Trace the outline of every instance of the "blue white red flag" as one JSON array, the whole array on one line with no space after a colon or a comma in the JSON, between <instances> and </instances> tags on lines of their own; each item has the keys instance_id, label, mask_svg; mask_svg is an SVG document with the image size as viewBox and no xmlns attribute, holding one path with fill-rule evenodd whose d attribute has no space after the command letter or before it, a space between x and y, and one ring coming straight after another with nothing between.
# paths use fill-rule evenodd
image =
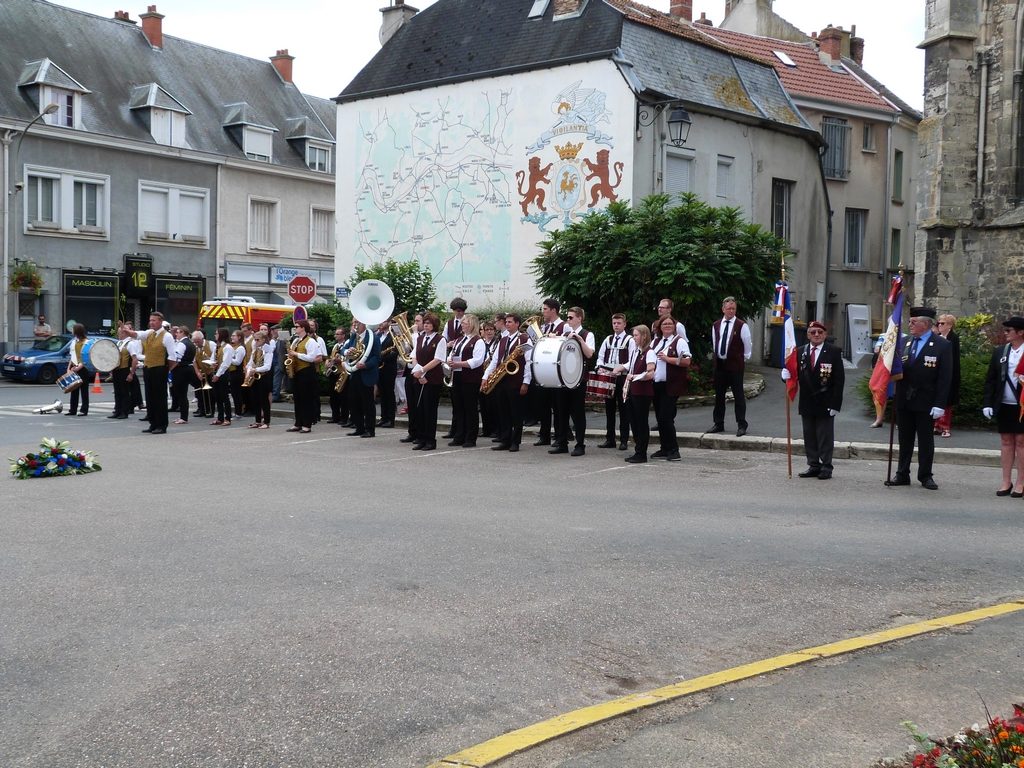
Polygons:
<instances>
[{"instance_id":1,"label":"blue white red flag","mask_svg":"<svg viewBox=\"0 0 1024 768\"><path fill-rule=\"evenodd\" d=\"M901 327L904 298L901 276L895 276L892 281L892 288L887 302L894 306L880 351L870 381L869 387L873 394L874 401L879 405L883 405L890 396L890 383L902 379Z\"/></svg>"},{"instance_id":2,"label":"blue white red flag","mask_svg":"<svg viewBox=\"0 0 1024 768\"><path fill-rule=\"evenodd\" d=\"M790 372L790 377L787 381L787 393L790 400L795 398L798 390L797 371L797 348L794 323L792 316L790 295L788 289L788 284L780 280L776 285L776 307L781 309L782 314L784 342L782 346L782 365Z\"/></svg>"}]
</instances>

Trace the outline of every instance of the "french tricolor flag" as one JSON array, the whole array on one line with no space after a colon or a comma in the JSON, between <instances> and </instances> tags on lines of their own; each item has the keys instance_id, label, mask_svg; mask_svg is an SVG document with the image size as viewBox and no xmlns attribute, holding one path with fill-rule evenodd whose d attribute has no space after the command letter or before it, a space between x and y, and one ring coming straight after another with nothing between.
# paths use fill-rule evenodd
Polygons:
<instances>
[{"instance_id":1,"label":"french tricolor flag","mask_svg":"<svg viewBox=\"0 0 1024 768\"><path fill-rule=\"evenodd\" d=\"M782 352L783 356L782 365L790 372L790 377L787 381L787 393L791 401L795 398L798 390L797 369L797 348L794 325L791 308L791 301L787 283L779 280L776 284L776 294L773 317L783 317L783 328L784 340Z\"/></svg>"},{"instance_id":2,"label":"french tricolor flag","mask_svg":"<svg viewBox=\"0 0 1024 768\"><path fill-rule=\"evenodd\" d=\"M902 290L902 277L897 275L892 280L892 286L888 302L894 305L880 353L870 380L869 387L877 404L882 405L888 400L890 382L902 379L901 327L904 298Z\"/></svg>"}]
</instances>

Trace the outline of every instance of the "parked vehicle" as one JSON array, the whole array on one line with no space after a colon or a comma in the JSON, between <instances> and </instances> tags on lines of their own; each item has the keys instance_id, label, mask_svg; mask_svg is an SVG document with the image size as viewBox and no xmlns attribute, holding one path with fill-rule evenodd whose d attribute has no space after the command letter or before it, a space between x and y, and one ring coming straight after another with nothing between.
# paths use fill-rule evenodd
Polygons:
<instances>
[{"instance_id":1,"label":"parked vehicle","mask_svg":"<svg viewBox=\"0 0 1024 768\"><path fill-rule=\"evenodd\" d=\"M73 337L69 334L59 334L35 341L31 347L22 349L4 356L0 365L0 372L5 377L13 380L52 384L66 371L70 361L70 350ZM89 335L96 338L109 338L109 336Z\"/></svg>"},{"instance_id":2,"label":"parked vehicle","mask_svg":"<svg viewBox=\"0 0 1024 768\"><path fill-rule=\"evenodd\" d=\"M196 328L204 331L208 338L217 327L225 327L231 330L237 330L244 321L250 323L255 330L261 322L266 322L271 326L279 324L283 318L291 316L296 307L288 305L258 303L253 297L236 296L228 298L217 298L204 302L200 309L200 314L196 322Z\"/></svg>"}]
</instances>

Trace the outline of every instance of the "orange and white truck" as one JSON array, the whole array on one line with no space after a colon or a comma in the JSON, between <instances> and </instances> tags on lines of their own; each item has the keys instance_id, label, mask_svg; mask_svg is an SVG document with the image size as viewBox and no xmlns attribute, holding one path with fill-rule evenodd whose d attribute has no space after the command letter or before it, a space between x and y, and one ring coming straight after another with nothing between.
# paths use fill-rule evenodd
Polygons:
<instances>
[{"instance_id":1,"label":"orange and white truck","mask_svg":"<svg viewBox=\"0 0 1024 768\"><path fill-rule=\"evenodd\" d=\"M254 298L245 296L217 297L202 304L195 328L204 331L208 337L211 331L223 326L231 330L238 329L242 323L249 322L256 331L260 324L265 322L272 326L280 323L283 318L290 317L295 309L293 305L271 304L257 302Z\"/></svg>"}]
</instances>

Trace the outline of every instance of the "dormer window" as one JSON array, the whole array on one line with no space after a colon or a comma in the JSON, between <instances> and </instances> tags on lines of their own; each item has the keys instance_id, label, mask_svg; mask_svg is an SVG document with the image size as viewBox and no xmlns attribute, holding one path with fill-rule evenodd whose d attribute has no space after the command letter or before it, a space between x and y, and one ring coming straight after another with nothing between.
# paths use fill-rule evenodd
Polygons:
<instances>
[{"instance_id":1,"label":"dormer window","mask_svg":"<svg viewBox=\"0 0 1024 768\"><path fill-rule=\"evenodd\" d=\"M187 117L192 114L184 105L155 82L133 88L129 105L130 110L142 120L156 143L168 146L189 147L187 139Z\"/></svg>"},{"instance_id":2,"label":"dormer window","mask_svg":"<svg viewBox=\"0 0 1024 768\"><path fill-rule=\"evenodd\" d=\"M49 59L42 59L26 64L18 80L18 87L27 89L34 97L37 108L41 111L50 104L55 104L59 107L55 112L44 117L45 122L50 125L76 129L82 129L81 112L82 96L91 92Z\"/></svg>"},{"instance_id":3,"label":"dormer window","mask_svg":"<svg viewBox=\"0 0 1024 768\"><path fill-rule=\"evenodd\" d=\"M277 129L261 118L249 104L241 102L225 106L226 118L223 124L224 129L249 160L269 163L273 161L273 139Z\"/></svg>"},{"instance_id":4,"label":"dormer window","mask_svg":"<svg viewBox=\"0 0 1024 768\"><path fill-rule=\"evenodd\" d=\"M320 121L307 117L300 118L290 118L287 122L285 137L290 145L299 156L304 158L306 166L311 170L329 174L332 170L333 138Z\"/></svg>"},{"instance_id":5,"label":"dormer window","mask_svg":"<svg viewBox=\"0 0 1024 768\"><path fill-rule=\"evenodd\" d=\"M43 87L42 92L42 104L58 104L58 111L44 117L45 122L51 125L70 128L80 127L75 123L80 110L77 107L78 95L73 92L51 87Z\"/></svg>"},{"instance_id":6,"label":"dormer window","mask_svg":"<svg viewBox=\"0 0 1024 768\"><path fill-rule=\"evenodd\" d=\"M308 142L306 149L306 164L312 170L329 173L331 169L331 150L329 146L319 144L312 142Z\"/></svg>"},{"instance_id":7,"label":"dormer window","mask_svg":"<svg viewBox=\"0 0 1024 768\"><path fill-rule=\"evenodd\" d=\"M268 163L272 161L273 152L272 147L273 133L268 130L251 126L245 126L243 134L244 140L243 150L249 159Z\"/></svg>"}]
</instances>

